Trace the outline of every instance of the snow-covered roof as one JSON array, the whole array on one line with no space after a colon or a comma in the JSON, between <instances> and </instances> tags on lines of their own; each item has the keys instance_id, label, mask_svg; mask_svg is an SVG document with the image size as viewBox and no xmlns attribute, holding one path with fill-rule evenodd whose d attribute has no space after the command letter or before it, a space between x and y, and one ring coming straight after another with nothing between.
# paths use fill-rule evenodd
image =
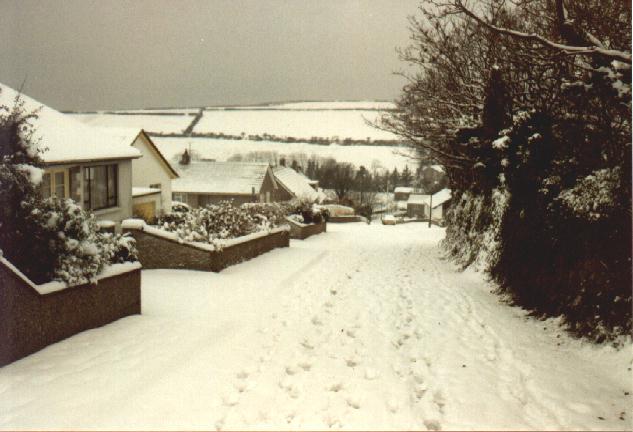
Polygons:
<instances>
[{"instance_id":1,"label":"snow-covered roof","mask_svg":"<svg viewBox=\"0 0 633 432\"><path fill-rule=\"evenodd\" d=\"M160 193L161 191L160 189L147 187L132 187L132 195L133 197L137 197L154 194Z\"/></svg>"},{"instance_id":2,"label":"snow-covered roof","mask_svg":"<svg viewBox=\"0 0 633 432\"><path fill-rule=\"evenodd\" d=\"M193 161L187 165L177 165L176 170L180 177L172 181L172 191L182 193L229 194L250 195L254 187L255 193L259 193L269 167L268 163L217 162L212 161Z\"/></svg>"},{"instance_id":3,"label":"snow-covered roof","mask_svg":"<svg viewBox=\"0 0 633 432\"><path fill-rule=\"evenodd\" d=\"M441 205L447 201L451 198L451 190L447 188L445 188L434 194L432 202L433 208L435 208Z\"/></svg>"},{"instance_id":4,"label":"snow-covered roof","mask_svg":"<svg viewBox=\"0 0 633 432\"><path fill-rule=\"evenodd\" d=\"M411 194L407 200L407 204L424 204L429 205L430 195L420 194Z\"/></svg>"},{"instance_id":5,"label":"snow-covered roof","mask_svg":"<svg viewBox=\"0 0 633 432\"><path fill-rule=\"evenodd\" d=\"M414 189L413 187L397 187L394 189L394 193L413 193Z\"/></svg>"},{"instance_id":6,"label":"snow-covered roof","mask_svg":"<svg viewBox=\"0 0 633 432\"><path fill-rule=\"evenodd\" d=\"M132 146L128 136L115 135L93 127L88 126L69 116L61 113L25 95L19 95L24 104L24 109L27 113L36 112L37 117L29 120L34 128L34 138L40 148L47 149L40 155L44 162L48 164L119 159L128 159L141 157L141 153ZM11 109L14 105L18 92L0 82L0 105L4 105Z\"/></svg>"},{"instance_id":7,"label":"snow-covered roof","mask_svg":"<svg viewBox=\"0 0 633 432\"><path fill-rule=\"evenodd\" d=\"M301 198L306 198L312 201L315 201L319 199L319 195L310 184L310 180L305 176L288 167L280 166L273 169L274 176L282 186L296 197Z\"/></svg>"}]
</instances>

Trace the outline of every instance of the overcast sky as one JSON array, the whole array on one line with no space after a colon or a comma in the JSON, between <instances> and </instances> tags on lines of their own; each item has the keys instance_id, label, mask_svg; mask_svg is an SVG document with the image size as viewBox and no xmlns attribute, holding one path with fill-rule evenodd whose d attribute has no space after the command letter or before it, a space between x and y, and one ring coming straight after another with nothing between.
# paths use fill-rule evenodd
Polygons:
<instances>
[{"instance_id":1,"label":"overcast sky","mask_svg":"<svg viewBox=\"0 0 633 432\"><path fill-rule=\"evenodd\" d=\"M420 0L205 0L131 0L0 0L0 81L14 88L25 82L24 93L58 109L73 110L238 104L293 100L394 99L405 82L391 73L403 67L394 49L408 45L407 17L416 12Z\"/></svg>"}]
</instances>

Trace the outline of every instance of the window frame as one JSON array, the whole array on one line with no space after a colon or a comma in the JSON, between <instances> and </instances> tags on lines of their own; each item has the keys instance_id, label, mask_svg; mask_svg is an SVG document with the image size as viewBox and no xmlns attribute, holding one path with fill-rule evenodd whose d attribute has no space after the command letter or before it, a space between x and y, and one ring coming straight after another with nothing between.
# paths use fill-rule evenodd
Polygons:
<instances>
[{"instance_id":1,"label":"window frame","mask_svg":"<svg viewBox=\"0 0 633 432\"><path fill-rule=\"evenodd\" d=\"M58 169L50 169L46 170L42 179L42 183L40 186L40 190L43 198L49 198L57 195L56 191L58 186L56 180L57 174L63 174L63 185L64 187L63 196L57 198L66 199L70 197L69 176L69 170L65 168L60 168ZM48 191L49 192L48 196L45 196L44 191L44 185L47 183ZM48 176L48 183L46 180L46 176Z\"/></svg>"},{"instance_id":2,"label":"window frame","mask_svg":"<svg viewBox=\"0 0 633 432\"><path fill-rule=\"evenodd\" d=\"M119 170L118 164L101 164L97 165L83 166L83 207L86 210L96 211L118 207L119 195ZM104 187L105 201L105 206L93 206L93 194L96 190L96 183L94 179L94 169L105 169L105 183ZM110 189L111 183L112 179L113 190ZM113 167L113 172L109 169Z\"/></svg>"}]
</instances>

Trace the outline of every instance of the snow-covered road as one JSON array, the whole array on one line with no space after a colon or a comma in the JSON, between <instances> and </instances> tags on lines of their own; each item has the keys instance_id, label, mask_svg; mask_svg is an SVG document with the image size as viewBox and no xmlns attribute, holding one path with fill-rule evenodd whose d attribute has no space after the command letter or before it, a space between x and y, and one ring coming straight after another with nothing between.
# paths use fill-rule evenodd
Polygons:
<instances>
[{"instance_id":1,"label":"snow-covered road","mask_svg":"<svg viewBox=\"0 0 633 432\"><path fill-rule=\"evenodd\" d=\"M480 273L458 271L441 257L437 244L445 232L422 224L395 225L331 224L327 233L302 241L292 241L290 248L275 251L217 274L199 272L156 270L143 272L143 315L122 319L105 327L85 332L0 369L0 427L7 429L330 429L631 429L631 344L620 350L583 343L564 334L553 320L539 321L526 317L521 310L500 303Z\"/></svg>"}]
</instances>

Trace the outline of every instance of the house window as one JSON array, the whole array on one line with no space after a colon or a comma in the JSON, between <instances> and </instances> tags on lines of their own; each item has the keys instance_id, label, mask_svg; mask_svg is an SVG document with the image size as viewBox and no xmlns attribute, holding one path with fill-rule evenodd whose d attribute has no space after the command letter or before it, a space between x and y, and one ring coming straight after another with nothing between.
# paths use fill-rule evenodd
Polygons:
<instances>
[{"instance_id":1,"label":"house window","mask_svg":"<svg viewBox=\"0 0 633 432\"><path fill-rule=\"evenodd\" d=\"M84 209L97 210L116 206L118 199L118 180L117 176L118 172L116 163L109 165L104 165L88 167L84 167Z\"/></svg>"},{"instance_id":2,"label":"house window","mask_svg":"<svg viewBox=\"0 0 633 432\"><path fill-rule=\"evenodd\" d=\"M159 183L157 184L150 184L149 187L153 189L161 189L161 184Z\"/></svg>"},{"instance_id":3,"label":"house window","mask_svg":"<svg viewBox=\"0 0 633 432\"><path fill-rule=\"evenodd\" d=\"M51 197L51 193L52 187L51 188L52 179L50 174L49 173L45 173L42 178L41 188L41 192L42 196L44 199L49 198Z\"/></svg>"},{"instance_id":4,"label":"house window","mask_svg":"<svg viewBox=\"0 0 633 432\"><path fill-rule=\"evenodd\" d=\"M43 175L41 186L41 193L43 198L48 198L52 196L55 196L59 198L68 198L69 194L68 179L68 170L54 170L48 172Z\"/></svg>"},{"instance_id":5,"label":"house window","mask_svg":"<svg viewBox=\"0 0 633 432\"><path fill-rule=\"evenodd\" d=\"M187 197L185 193L173 193L172 195L172 199L175 201L186 203Z\"/></svg>"},{"instance_id":6,"label":"house window","mask_svg":"<svg viewBox=\"0 0 633 432\"><path fill-rule=\"evenodd\" d=\"M70 168L69 173L69 194L70 198L74 200L75 202L80 203L81 201L81 168L77 166Z\"/></svg>"}]
</instances>

